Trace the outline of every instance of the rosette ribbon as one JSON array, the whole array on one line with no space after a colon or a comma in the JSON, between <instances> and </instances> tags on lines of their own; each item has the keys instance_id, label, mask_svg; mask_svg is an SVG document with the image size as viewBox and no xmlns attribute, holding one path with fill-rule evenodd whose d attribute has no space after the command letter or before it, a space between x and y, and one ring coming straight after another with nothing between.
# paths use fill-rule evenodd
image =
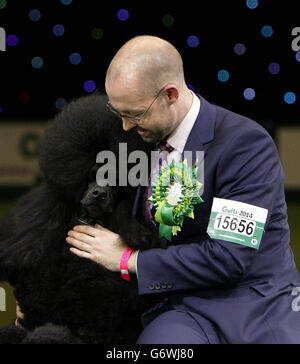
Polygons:
<instances>
[{"instance_id":1,"label":"rosette ribbon","mask_svg":"<svg viewBox=\"0 0 300 364\"><path fill-rule=\"evenodd\" d=\"M149 199L153 204L156 210L155 220L159 225L159 238L164 237L170 241L172 240L172 236L177 235L183 225L184 219L187 217L194 219L194 206L200 203L203 203L203 199L198 195L202 185L197 179L197 174L198 168L196 167L197 161L193 167L188 166L187 159L182 162L176 162L173 160L171 164L162 168L153 184L152 195Z\"/></svg>"}]
</instances>

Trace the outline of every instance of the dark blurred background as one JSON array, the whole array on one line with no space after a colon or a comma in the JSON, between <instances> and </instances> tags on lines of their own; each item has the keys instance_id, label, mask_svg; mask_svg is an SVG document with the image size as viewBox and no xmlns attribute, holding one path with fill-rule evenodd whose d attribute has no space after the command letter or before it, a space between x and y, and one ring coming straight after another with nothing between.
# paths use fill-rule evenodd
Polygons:
<instances>
[{"instance_id":1,"label":"dark blurred background","mask_svg":"<svg viewBox=\"0 0 300 364\"><path fill-rule=\"evenodd\" d=\"M277 144L286 177L286 193L291 231L291 242L297 265L300 271L300 225L298 221L300 201L300 170L299 163L300 141L300 119L299 114L300 94L300 19L296 1L247 0L215 0L170 4L163 2L158 3L104 2L93 0L29 0L25 1L9 0L0 0L0 94L0 219L8 213L18 198L41 180L38 167L38 144L45 125L74 98L99 90L104 92L104 82L106 70L114 54L126 41L135 36L146 34L159 36L171 42L179 51L184 59L186 80L190 88L210 101L255 120L266 128ZM15 304L11 288L5 283L0 283L6 292L6 312L0 312L0 326L11 322L14 317Z\"/></svg>"}]
</instances>

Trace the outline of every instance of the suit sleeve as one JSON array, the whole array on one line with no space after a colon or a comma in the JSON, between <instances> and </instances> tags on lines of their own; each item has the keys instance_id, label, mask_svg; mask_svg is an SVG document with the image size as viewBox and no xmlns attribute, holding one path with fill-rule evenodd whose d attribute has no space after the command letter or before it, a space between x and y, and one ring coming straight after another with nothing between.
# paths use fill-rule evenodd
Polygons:
<instances>
[{"instance_id":1,"label":"suit sleeve","mask_svg":"<svg viewBox=\"0 0 300 364\"><path fill-rule=\"evenodd\" d=\"M205 289L226 286L238 283L242 279L253 262L258 250L226 241L213 239L206 233L195 237L193 241L183 242L175 246L171 246L166 249L155 249L140 252L137 260L139 293L142 295L156 292L155 287L158 283L161 287L158 292L174 292L199 289ZM283 173L276 146L270 136L260 127L253 127L253 129L240 132L224 146L215 170L215 197L235 200L268 209L268 217L265 227L265 231L277 191L283 184Z\"/></svg>"}]
</instances>

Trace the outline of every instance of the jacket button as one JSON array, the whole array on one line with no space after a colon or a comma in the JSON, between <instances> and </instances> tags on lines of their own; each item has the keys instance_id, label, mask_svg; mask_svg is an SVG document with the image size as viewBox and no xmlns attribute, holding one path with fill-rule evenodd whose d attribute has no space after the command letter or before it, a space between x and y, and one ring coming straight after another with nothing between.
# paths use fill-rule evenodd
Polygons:
<instances>
[{"instance_id":1,"label":"jacket button","mask_svg":"<svg viewBox=\"0 0 300 364\"><path fill-rule=\"evenodd\" d=\"M156 291L157 290L160 290L161 288L161 284L159 283L158 282L155 286Z\"/></svg>"},{"instance_id":2,"label":"jacket button","mask_svg":"<svg viewBox=\"0 0 300 364\"><path fill-rule=\"evenodd\" d=\"M170 283L167 284L167 288L170 289L174 287L174 284L170 282Z\"/></svg>"},{"instance_id":3,"label":"jacket button","mask_svg":"<svg viewBox=\"0 0 300 364\"><path fill-rule=\"evenodd\" d=\"M162 290L163 289L166 289L167 287L167 283L165 282L164 281L161 285Z\"/></svg>"},{"instance_id":4,"label":"jacket button","mask_svg":"<svg viewBox=\"0 0 300 364\"><path fill-rule=\"evenodd\" d=\"M151 284L148 286L149 290L154 290L155 287L154 284Z\"/></svg>"}]
</instances>

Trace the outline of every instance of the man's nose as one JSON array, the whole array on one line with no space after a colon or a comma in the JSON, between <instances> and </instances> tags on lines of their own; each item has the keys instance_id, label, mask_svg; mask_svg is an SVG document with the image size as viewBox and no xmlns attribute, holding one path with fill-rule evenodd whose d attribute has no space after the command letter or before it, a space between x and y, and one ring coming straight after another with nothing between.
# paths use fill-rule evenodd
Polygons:
<instances>
[{"instance_id":1,"label":"man's nose","mask_svg":"<svg viewBox=\"0 0 300 364\"><path fill-rule=\"evenodd\" d=\"M136 125L132 123L125 118L122 118L122 123L123 129L124 131L128 131L135 127L136 127Z\"/></svg>"}]
</instances>

